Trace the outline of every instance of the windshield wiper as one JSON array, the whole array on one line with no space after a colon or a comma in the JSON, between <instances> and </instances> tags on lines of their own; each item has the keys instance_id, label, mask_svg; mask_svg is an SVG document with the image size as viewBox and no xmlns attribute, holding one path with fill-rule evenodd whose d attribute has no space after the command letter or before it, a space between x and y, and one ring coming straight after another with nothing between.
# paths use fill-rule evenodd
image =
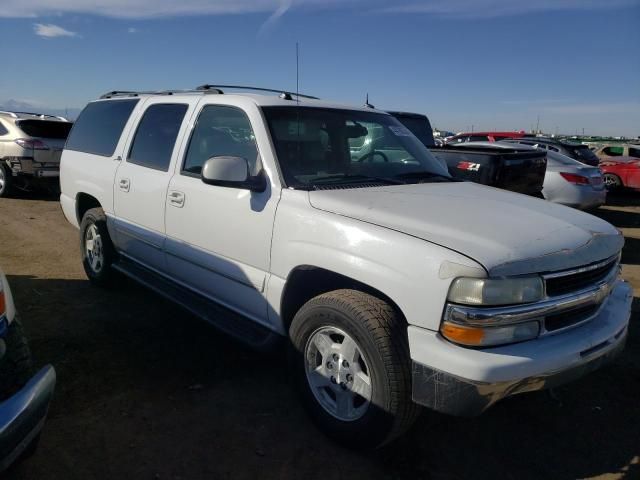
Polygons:
<instances>
[{"instance_id":1,"label":"windshield wiper","mask_svg":"<svg viewBox=\"0 0 640 480\"><path fill-rule=\"evenodd\" d=\"M321 183L321 184L328 183L341 183L364 182L376 182L388 184L399 185L406 184L400 179L396 178L361 175L345 174L338 174L334 175L327 175L314 180L310 183L314 184Z\"/></svg>"},{"instance_id":2,"label":"windshield wiper","mask_svg":"<svg viewBox=\"0 0 640 480\"><path fill-rule=\"evenodd\" d=\"M395 175L392 179L402 180L421 179L430 179L434 181L447 181L451 182L458 181L462 181L452 177L432 172L424 171L417 171L415 172L411 172Z\"/></svg>"}]
</instances>

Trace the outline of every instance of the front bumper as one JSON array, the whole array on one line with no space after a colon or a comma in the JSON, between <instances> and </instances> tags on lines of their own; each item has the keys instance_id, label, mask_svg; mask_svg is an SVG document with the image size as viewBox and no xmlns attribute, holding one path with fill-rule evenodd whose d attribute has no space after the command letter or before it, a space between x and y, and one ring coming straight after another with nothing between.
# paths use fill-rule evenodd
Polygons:
<instances>
[{"instance_id":1,"label":"front bumper","mask_svg":"<svg viewBox=\"0 0 640 480\"><path fill-rule=\"evenodd\" d=\"M55 369L49 365L39 371L21 390L0 404L0 472L3 471L17 459L37 436L43 427L56 381Z\"/></svg>"},{"instance_id":2,"label":"front bumper","mask_svg":"<svg viewBox=\"0 0 640 480\"><path fill-rule=\"evenodd\" d=\"M615 357L624 348L631 311L632 289L625 281L618 281L596 317L587 323L564 332L516 344L481 350L469 349L452 344L435 332L411 326L408 331L412 358L413 398L415 402L440 412L461 416L473 416L481 413L499 400L514 394L554 387L578 378L598 368Z\"/></svg>"}]
</instances>

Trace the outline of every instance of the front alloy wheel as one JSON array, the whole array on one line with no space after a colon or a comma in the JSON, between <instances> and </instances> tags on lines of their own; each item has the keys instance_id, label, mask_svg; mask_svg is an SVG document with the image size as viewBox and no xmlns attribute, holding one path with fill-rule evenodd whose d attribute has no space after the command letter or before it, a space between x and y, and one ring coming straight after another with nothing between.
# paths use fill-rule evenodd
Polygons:
<instances>
[{"instance_id":1,"label":"front alloy wheel","mask_svg":"<svg viewBox=\"0 0 640 480\"><path fill-rule=\"evenodd\" d=\"M409 428L419 412L419 407L411 401L411 359L409 353L406 322L395 308L383 300L361 291L342 289L321 294L305 303L295 316L289 330L291 368L304 405L316 425L328 436L350 448L359 449L375 448L390 442Z\"/></svg>"},{"instance_id":2,"label":"front alloy wheel","mask_svg":"<svg viewBox=\"0 0 640 480\"><path fill-rule=\"evenodd\" d=\"M331 415L342 421L351 421L359 419L367 412L372 396L372 387L367 362L361 350L353 339L346 332L334 327L325 327L319 329L310 336L305 349L306 367L307 378L313 394L320 405Z\"/></svg>"}]
</instances>

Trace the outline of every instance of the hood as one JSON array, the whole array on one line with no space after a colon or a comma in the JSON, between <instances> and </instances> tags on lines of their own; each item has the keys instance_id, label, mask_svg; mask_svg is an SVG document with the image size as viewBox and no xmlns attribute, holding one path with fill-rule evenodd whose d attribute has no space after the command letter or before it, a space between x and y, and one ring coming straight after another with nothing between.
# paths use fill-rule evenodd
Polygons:
<instances>
[{"instance_id":1,"label":"hood","mask_svg":"<svg viewBox=\"0 0 640 480\"><path fill-rule=\"evenodd\" d=\"M401 232L442 246L468 256L483 265L491 276L514 275L557 271L589 264L618 254L624 243L622 234L610 224L592 215L542 200L468 182L433 183L370 188L313 191L309 193L310 203L315 208Z\"/></svg>"}]
</instances>

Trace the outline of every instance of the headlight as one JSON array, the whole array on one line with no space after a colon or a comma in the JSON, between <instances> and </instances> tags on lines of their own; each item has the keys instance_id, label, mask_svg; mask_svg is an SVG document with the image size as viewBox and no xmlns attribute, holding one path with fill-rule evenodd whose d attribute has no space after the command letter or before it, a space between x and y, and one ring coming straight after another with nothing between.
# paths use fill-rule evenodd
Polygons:
<instances>
[{"instance_id":1,"label":"headlight","mask_svg":"<svg viewBox=\"0 0 640 480\"><path fill-rule=\"evenodd\" d=\"M543 283L541 277L529 277L497 279L463 278L454 279L449 291L448 300L453 303L466 305L493 306L529 303L541 300L544 294Z\"/></svg>"}]
</instances>

